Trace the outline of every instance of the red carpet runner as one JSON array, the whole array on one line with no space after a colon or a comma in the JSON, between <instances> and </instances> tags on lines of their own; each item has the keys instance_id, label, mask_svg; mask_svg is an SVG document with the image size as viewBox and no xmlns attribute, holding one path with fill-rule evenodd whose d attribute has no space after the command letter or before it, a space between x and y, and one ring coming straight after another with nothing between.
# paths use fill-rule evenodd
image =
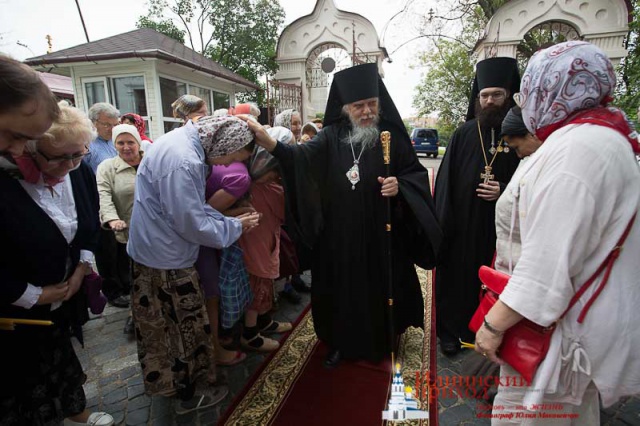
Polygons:
<instances>
[{"instance_id":1,"label":"red carpet runner","mask_svg":"<svg viewBox=\"0 0 640 426\"><path fill-rule=\"evenodd\" d=\"M337 369L326 370L322 364L327 351L326 347L317 341L310 312L306 312L278 351L270 357L254 375L241 394L238 395L218 424L238 426L242 425L307 426L345 424L359 426L383 425L382 412L386 407L390 385L391 369L389 360L378 365L361 362L342 362ZM414 387L417 371L423 376L430 372L430 382L435 381L435 337L431 280L429 271L417 270L425 294L425 330L410 328L400 339L398 355L406 385ZM431 401L430 421L407 421L393 425L408 425L437 426L437 401Z\"/></svg>"}]
</instances>

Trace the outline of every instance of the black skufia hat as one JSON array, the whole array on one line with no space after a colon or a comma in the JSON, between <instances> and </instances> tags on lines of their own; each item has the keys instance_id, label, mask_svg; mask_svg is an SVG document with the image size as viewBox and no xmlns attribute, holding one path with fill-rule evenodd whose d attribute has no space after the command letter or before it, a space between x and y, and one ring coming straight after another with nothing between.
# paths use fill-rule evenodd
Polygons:
<instances>
[{"instance_id":1,"label":"black skufia hat","mask_svg":"<svg viewBox=\"0 0 640 426\"><path fill-rule=\"evenodd\" d=\"M360 100L378 97L381 117L393 123L401 129L405 129L404 124L381 78L378 73L378 67L376 63L366 63L368 64L359 65L337 72L334 76L327 102L324 119L323 120L324 126L330 125L339 121L343 118L342 111L343 106Z\"/></svg>"},{"instance_id":2,"label":"black skufia hat","mask_svg":"<svg viewBox=\"0 0 640 426\"><path fill-rule=\"evenodd\" d=\"M475 103L480 91L488 87L500 87L509 91L510 95L509 99L512 106L516 104L513 101L513 94L520 91L520 77L517 62L515 58L507 57L496 57L483 60L477 63L476 68L476 74L474 80L468 109L466 119L467 121L475 118Z\"/></svg>"},{"instance_id":3,"label":"black skufia hat","mask_svg":"<svg viewBox=\"0 0 640 426\"><path fill-rule=\"evenodd\" d=\"M506 135L509 136L523 136L528 134L529 132L525 125L522 115L521 109L518 105L509 110L502 123L500 136L498 137L501 138Z\"/></svg>"}]
</instances>

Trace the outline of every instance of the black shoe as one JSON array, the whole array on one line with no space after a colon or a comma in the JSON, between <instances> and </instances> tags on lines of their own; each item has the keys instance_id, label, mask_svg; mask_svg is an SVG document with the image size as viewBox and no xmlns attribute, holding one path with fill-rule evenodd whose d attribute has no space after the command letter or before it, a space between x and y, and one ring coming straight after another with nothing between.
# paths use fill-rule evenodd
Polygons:
<instances>
[{"instance_id":1,"label":"black shoe","mask_svg":"<svg viewBox=\"0 0 640 426\"><path fill-rule=\"evenodd\" d=\"M440 344L442 353L446 356L453 356L460 352L461 348L459 342L454 341L442 340L441 339Z\"/></svg>"},{"instance_id":2,"label":"black shoe","mask_svg":"<svg viewBox=\"0 0 640 426\"><path fill-rule=\"evenodd\" d=\"M302 298L293 288L289 288L282 292L280 292L280 296L284 299L293 304L298 304L301 302Z\"/></svg>"},{"instance_id":3,"label":"black shoe","mask_svg":"<svg viewBox=\"0 0 640 426\"><path fill-rule=\"evenodd\" d=\"M133 335L135 330L134 329L134 325L133 321L132 316L129 316L126 321L124 328L123 333L127 335Z\"/></svg>"},{"instance_id":4,"label":"black shoe","mask_svg":"<svg viewBox=\"0 0 640 426\"><path fill-rule=\"evenodd\" d=\"M122 295L108 300L108 302L113 306L121 308L128 308L130 304L130 298L126 296Z\"/></svg>"},{"instance_id":5,"label":"black shoe","mask_svg":"<svg viewBox=\"0 0 640 426\"><path fill-rule=\"evenodd\" d=\"M295 275L291 280L292 287L297 291L301 293L308 293L312 290L311 289L310 285L306 284L299 275Z\"/></svg>"},{"instance_id":6,"label":"black shoe","mask_svg":"<svg viewBox=\"0 0 640 426\"><path fill-rule=\"evenodd\" d=\"M341 359L341 355L339 350L330 350L327 355L325 359L323 365L324 363L325 368L333 368L337 367Z\"/></svg>"}]
</instances>

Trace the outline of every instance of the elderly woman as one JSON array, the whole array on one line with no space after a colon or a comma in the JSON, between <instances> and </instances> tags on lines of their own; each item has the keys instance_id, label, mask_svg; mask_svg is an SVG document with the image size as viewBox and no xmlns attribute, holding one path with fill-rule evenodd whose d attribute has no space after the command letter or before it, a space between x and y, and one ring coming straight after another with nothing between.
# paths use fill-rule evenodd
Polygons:
<instances>
[{"instance_id":1,"label":"elderly woman","mask_svg":"<svg viewBox=\"0 0 640 426\"><path fill-rule=\"evenodd\" d=\"M143 151L147 151L151 145L152 141L146 134L146 125L144 119L140 115L133 113L127 113L122 116L120 120L121 124L128 124L134 126L137 130L141 140L140 146Z\"/></svg>"},{"instance_id":2,"label":"elderly woman","mask_svg":"<svg viewBox=\"0 0 640 426\"><path fill-rule=\"evenodd\" d=\"M203 117L195 123L191 121L155 141L152 155L144 157L138 169L133 212L130 225L128 251L133 261L132 309L146 394L178 397L176 411L181 414L211 406L221 401L229 391L224 385L211 386L207 394L196 392L196 385L207 379L210 383L215 381L215 368L210 325L198 276L194 267L201 245L216 248L227 248L238 239L242 232L257 225L258 214L244 214L234 218L226 217L206 203L204 198L208 165L227 165L246 156L244 148L253 142L254 135L243 121L234 117Z\"/></svg>"},{"instance_id":3,"label":"elderly woman","mask_svg":"<svg viewBox=\"0 0 640 426\"><path fill-rule=\"evenodd\" d=\"M279 349L279 342L267 336L274 333L282 333L292 330L292 325L287 322L277 322L272 319L270 312L273 307L274 281L280 274L280 250L281 228L284 222L285 208L284 189L280 181L279 165L276 159L263 148L258 148L252 157L250 165L251 184L250 191L252 205L261 216L260 225L252 232L241 237L240 244L244 252L244 258L249 277L253 300L246 310L241 345L248 350L267 352ZM283 143L289 143L293 138L292 131L283 127L275 127L267 130L270 136Z\"/></svg>"},{"instance_id":4,"label":"elderly woman","mask_svg":"<svg viewBox=\"0 0 640 426\"><path fill-rule=\"evenodd\" d=\"M35 140L41 137L59 115L60 111L54 96L48 88L31 68L15 60L0 54L0 156L21 155L28 140Z\"/></svg>"},{"instance_id":5,"label":"elderly woman","mask_svg":"<svg viewBox=\"0 0 640 426\"><path fill-rule=\"evenodd\" d=\"M243 352L226 350L220 343L218 328L220 316L223 329L231 329L242 315L248 302L248 298L226 296L221 298L220 277L229 279L246 274L241 251L239 246L226 253L228 257L222 262L221 251L207 246L201 246L196 266L202 285L207 307L207 311L212 330L212 337L217 365L231 366L243 361L247 357ZM227 216L235 217L241 214L254 211L244 199L249 189L251 181L244 161L250 157L254 147L253 143L246 146L239 154L236 161L228 165L213 166L206 185L205 196L208 204L217 211ZM243 291L236 290L232 292L233 296L242 295Z\"/></svg>"},{"instance_id":6,"label":"elderly woman","mask_svg":"<svg viewBox=\"0 0 640 426\"><path fill-rule=\"evenodd\" d=\"M119 282L126 286L125 290L128 295L130 291L130 259L127 254L126 247L128 240L128 227L130 222L133 206L136 171L142 159L141 140L138 131L133 125L121 124L113 128L113 137L118 156L104 161L98 166L97 175L97 183L100 200L100 220L103 228L114 232L116 241L115 269L118 274ZM125 326L125 333L133 333L132 323L129 318Z\"/></svg>"},{"instance_id":7,"label":"elderly woman","mask_svg":"<svg viewBox=\"0 0 640 426\"><path fill-rule=\"evenodd\" d=\"M98 238L98 197L93 174L88 166L82 163L93 135L92 124L82 112L63 103L60 107L60 115L48 131L37 141L30 142L27 153L14 159L18 168L11 175L0 170L0 232L2 244L11 249L4 252L0 265L2 280L0 317L36 320L53 323L47 326L17 326L14 331L0 331L3 350L2 374L3 384L0 394L0 423L4 425L40 425L59 424L67 417L66 424L112 425L114 419L106 413L88 413L83 387L86 377L71 343L70 327L79 327L87 318L87 305L82 284Z\"/></svg>"},{"instance_id":8,"label":"elderly woman","mask_svg":"<svg viewBox=\"0 0 640 426\"><path fill-rule=\"evenodd\" d=\"M312 139L319 131L319 130L315 123L311 122L307 122L302 128L300 141L301 143L306 142Z\"/></svg>"},{"instance_id":9,"label":"elderly woman","mask_svg":"<svg viewBox=\"0 0 640 426\"><path fill-rule=\"evenodd\" d=\"M632 222L640 205L640 172L633 154L640 151L624 114L618 109L607 107L615 88L616 78L612 64L601 50L587 42L566 42L543 50L532 57L524 74L519 99L526 128L543 143L517 171L497 204L496 215L498 234L507 239L498 245L496 269L512 275L499 300L488 313L476 336L476 350L502 364L499 350L505 332L524 318L544 327L556 325L546 357L538 368L530 386L516 387L507 384L524 383L515 369L504 363L501 368L501 385L494 402L493 425L599 425L599 401L607 408L623 396L640 393L640 310L639 263L636 258L640 248L640 227ZM624 246L608 275L598 271L630 228ZM598 278L574 306L570 302L593 275ZM523 418L523 410L533 418Z\"/></svg>"},{"instance_id":10,"label":"elderly woman","mask_svg":"<svg viewBox=\"0 0 640 426\"><path fill-rule=\"evenodd\" d=\"M208 114L207 106L204 100L196 96L187 94L181 96L171 104L173 111L174 118L182 119L185 124L190 120L196 119L200 117L205 116Z\"/></svg>"},{"instance_id":11,"label":"elderly woman","mask_svg":"<svg viewBox=\"0 0 640 426\"><path fill-rule=\"evenodd\" d=\"M297 110L289 109L283 111L275 117L274 122L274 127L284 127L290 130L293 134L295 139L294 143L300 142L302 123L300 114Z\"/></svg>"}]
</instances>

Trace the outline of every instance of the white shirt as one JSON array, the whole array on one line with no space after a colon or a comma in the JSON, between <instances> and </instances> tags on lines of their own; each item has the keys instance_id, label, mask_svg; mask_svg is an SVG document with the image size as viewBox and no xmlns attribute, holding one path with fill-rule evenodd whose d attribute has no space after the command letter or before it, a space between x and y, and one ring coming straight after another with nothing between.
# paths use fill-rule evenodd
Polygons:
<instances>
[{"instance_id":1,"label":"white shirt","mask_svg":"<svg viewBox=\"0 0 640 426\"><path fill-rule=\"evenodd\" d=\"M517 205L515 224L521 234L521 252L510 281L500 298L505 304L533 322L546 326L555 322L563 313L575 293L597 269L616 244L633 215L640 208L640 171L627 141L615 130L589 124L567 126L553 133L530 159L517 170L505 192ZM525 397L525 405L540 403L544 392L563 398L561 402L580 404L586 387L593 380L600 393L604 407L610 406L622 396L640 393L640 261L640 218L638 218L613 269L607 285L591 307L583 323L579 324L576 320L585 303L595 291L602 277L598 279L560 323L553 335L550 349ZM508 266L509 244L498 244L498 263ZM503 222L509 213L497 213L498 229L511 226Z\"/></svg>"},{"instance_id":2,"label":"white shirt","mask_svg":"<svg viewBox=\"0 0 640 426\"><path fill-rule=\"evenodd\" d=\"M76 208L71 181L68 175L64 177L63 181L52 188L45 186L41 176L39 183L33 184L22 180L18 181L29 195L38 205L54 222L64 237L67 243L71 243L74 238L78 228ZM42 287L37 287L29 283L26 291L13 305L29 309L36 303L42 291ZM91 262L93 258L93 254L89 251L81 249L80 258L81 262ZM51 310L57 309L62 303L58 303L52 304Z\"/></svg>"}]
</instances>

